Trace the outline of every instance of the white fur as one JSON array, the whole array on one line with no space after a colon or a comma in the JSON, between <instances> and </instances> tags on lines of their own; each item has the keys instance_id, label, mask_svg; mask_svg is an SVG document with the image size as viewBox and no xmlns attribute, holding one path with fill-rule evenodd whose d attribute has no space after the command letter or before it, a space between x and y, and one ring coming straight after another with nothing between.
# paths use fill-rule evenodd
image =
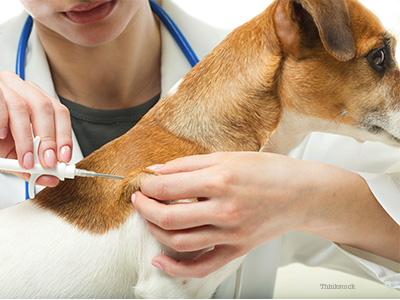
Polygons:
<instances>
[{"instance_id":1,"label":"white fur","mask_svg":"<svg viewBox=\"0 0 400 300\"><path fill-rule=\"evenodd\" d=\"M173 96L178 90L181 83L182 83L183 79L181 79L167 92L167 96Z\"/></svg>"},{"instance_id":2,"label":"white fur","mask_svg":"<svg viewBox=\"0 0 400 300\"><path fill-rule=\"evenodd\" d=\"M369 120L370 125L378 125L387 130L375 135L363 129L353 127L339 122L326 120L312 117L287 111L283 111L282 117L278 126L267 143L261 151L278 153L287 155L293 149L310 133L314 131L344 135L354 138L361 142L368 141L377 141L397 147L400 145L387 132L395 137L400 139L400 112L391 112L387 113L387 118L379 118L379 122L377 117Z\"/></svg>"},{"instance_id":3,"label":"white fur","mask_svg":"<svg viewBox=\"0 0 400 300\"><path fill-rule=\"evenodd\" d=\"M29 201L22 203L0 211L0 298L210 298L219 284L240 265L241 259L235 261L218 271L203 279L183 279L169 276L151 265L151 261L154 256L168 250L150 235L143 219L135 212L120 228L101 235L80 231L48 211L35 206Z\"/></svg>"},{"instance_id":4,"label":"white fur","mask_svg":"<svg viewBox=\"0 0 400 300\"><path fill-rule=\"evenodd\" d=\"M385 130L387 134L391 135L396 138L400 139L400 111L389 111L381 115L377 114L371 114L369 120L372 124L380 127Z\"/></svg>"}]
</instances>

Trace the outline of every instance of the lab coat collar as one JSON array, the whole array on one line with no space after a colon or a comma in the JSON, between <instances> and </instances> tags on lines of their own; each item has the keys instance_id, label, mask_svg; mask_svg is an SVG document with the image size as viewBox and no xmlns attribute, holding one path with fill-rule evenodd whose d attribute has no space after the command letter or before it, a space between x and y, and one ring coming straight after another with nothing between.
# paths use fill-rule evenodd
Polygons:
<instances>
[{"instance_id":1,"label":"lab coat collar","mask_svg":"<svg viewBox=\"0 0 400 300\"><path fill-rule=\"evenodd\" d=\"M164 96L174 84L184 76L191 68L190 64L185 57L174 39L165 26L161 23L161 37L162 45L161 52L162 50L161 63L161 96ZM175 9L176 9L171 1L163 1L163 8L169 13Z\"/></svg>"}]
</instances>

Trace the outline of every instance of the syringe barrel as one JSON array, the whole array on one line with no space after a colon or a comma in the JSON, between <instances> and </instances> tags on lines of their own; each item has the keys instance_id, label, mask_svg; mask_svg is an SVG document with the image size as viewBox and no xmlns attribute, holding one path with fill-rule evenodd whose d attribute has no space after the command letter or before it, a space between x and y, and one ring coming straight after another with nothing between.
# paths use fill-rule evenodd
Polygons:
<instances>
[{"instance_id":1,"label":"syringe barrel","mask_svg":"<svg viewBox=\"0 0 400 300\"><path fill-rule=\"evenodd\" d=\"M0 169L4 171L17 172L21 172L21 169L23 169L19 164L18 160L12 159L0 158Z\"/></svg>"},{"instance_id":2,"label":"syringe barrel","mask_svg":"<svg viewBox=\"0 0 400 300\"><path fill-rule=\"evenodd\" d=\"M25 169L19 165L18 160L10 159L0 158L0 170L8 171L13 172L19 172L28 173L32 175L47 175L54 176L63 181L66 177L71 179L75 177L75 165L67 165L64 163L58 163L56 167L52 168L44 168L39 162L35 164L32 169Z\"/></svg>"}]
</instances>

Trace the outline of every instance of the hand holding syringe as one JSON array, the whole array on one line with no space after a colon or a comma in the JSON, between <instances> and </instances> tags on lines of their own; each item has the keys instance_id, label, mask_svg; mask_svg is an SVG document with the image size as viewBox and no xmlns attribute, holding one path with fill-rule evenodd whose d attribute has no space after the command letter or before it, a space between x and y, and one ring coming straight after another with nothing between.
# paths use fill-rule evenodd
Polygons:
<instances>
[{"instance_id":1,"label":"hand holding syringe","mask_svg":"<svg viewBox=\"0 0 400 300\"><path fill-rule=\"evenodd\" d=\"M71 164L59 163L53 168L45 168L40 164L38 156L38 149L40 142L40 137L36 137L34 140L34 167L31 169L26 169L20 166L18 160L12 159L0 158L0 171L18 172L27 173L31 174L29 181L29 198L33 199L35 195L34 190L34 186L37 178L43 175L48 175L56 177L62 181L66 179L66 178L71 179L75 178L76 176L81 177L102 177L119 179L123 179L125 177L115 175L103 174L76 168L75 164Z\"/></svg>"}]
</instances>

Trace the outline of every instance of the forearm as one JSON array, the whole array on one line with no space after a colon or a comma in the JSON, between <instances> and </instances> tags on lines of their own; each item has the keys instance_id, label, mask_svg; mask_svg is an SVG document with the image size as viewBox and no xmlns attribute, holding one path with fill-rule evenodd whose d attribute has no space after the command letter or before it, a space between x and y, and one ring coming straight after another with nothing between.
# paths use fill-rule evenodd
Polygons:
<instances>
[{"instance_id":1,"label":"forearm","mask_svg":"<svg viewBox=\"0 0 400 300\"><path fill-rule=\"evenodd\" d=\"M327 181L317 187L316 197L309 199L311 208L306 215L309 218L303 223L304 227L301 230L320 236L340 244L344 244L399 262L400 262L400 227L386 212L375 198L364 179L356 173L333 167L328 171L333 172Z\"/></svg>"}]
</instances>

